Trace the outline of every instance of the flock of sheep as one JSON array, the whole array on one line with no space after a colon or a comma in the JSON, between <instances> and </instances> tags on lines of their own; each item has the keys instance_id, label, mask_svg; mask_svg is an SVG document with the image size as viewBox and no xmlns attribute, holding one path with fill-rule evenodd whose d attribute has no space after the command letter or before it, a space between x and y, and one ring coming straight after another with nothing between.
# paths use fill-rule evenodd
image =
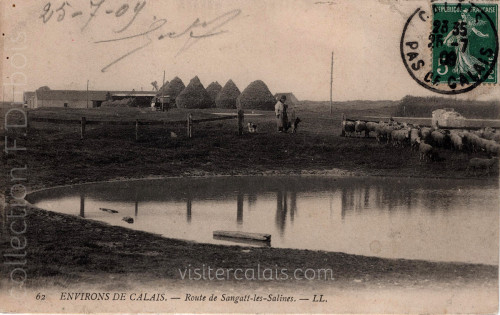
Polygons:
<instances>
[{"instance_id":1,"label":"flock of sheep","mask_svg":"<svg viewBox=\"0 0 500 315\"><path fill-rule=\"evenodd\" d=\"M489 171L497 164L500 153L500 132L497 132L492 128L487 127L479 130L449 129L445 129L426 127L422 127L405 123L399 123L395 121L385 122L372 122L345 120L342 123L342 134L345 136L363 136L368 137L373 134L379 143L391 143L395 146L405 147L409 147L413 150L418 150L420 159L426 161L437 161L442 160L439 156L436 148L442 148L465 152L483 152L489 155L491 158L473 158L469 160L467 171L485 170L489 175Z\"/></svg>"}]
</instances>

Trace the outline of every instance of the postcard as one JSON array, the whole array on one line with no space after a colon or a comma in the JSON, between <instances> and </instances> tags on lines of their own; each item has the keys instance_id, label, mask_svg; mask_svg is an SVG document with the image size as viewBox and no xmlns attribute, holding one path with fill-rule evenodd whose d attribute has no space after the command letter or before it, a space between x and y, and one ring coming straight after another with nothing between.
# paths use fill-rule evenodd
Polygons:
<instances>
[{"instance_id":1,"label":"postcard","mask_svg":"<svg viewBox=\"0 0 500 315\"><path fill-rule=\"evenodd\" d=\"M0 201L1 245L0 311L6 313L367 313L396 314L419 313L497 313L499 303L499 221L500 89L498 85L498 0L399 0L318 0L34 0L26 1L4 0L0 2L2 168Z\"/></svg>"}]
</instances>

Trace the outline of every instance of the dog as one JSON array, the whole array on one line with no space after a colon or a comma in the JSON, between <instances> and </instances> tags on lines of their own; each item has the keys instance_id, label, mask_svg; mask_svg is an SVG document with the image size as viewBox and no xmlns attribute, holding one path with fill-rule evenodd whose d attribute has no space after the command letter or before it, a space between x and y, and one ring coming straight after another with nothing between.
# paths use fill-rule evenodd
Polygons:
<instances>
[{"instance_id":1,"label":"dog","mask_svg":"<svg viewBox=\"0 0 500 315\"><path fill-rule=\"evenodd\" d=\"M298 126L301 121L302 120L298 117L292 122L291 123L291 129L292 133L296 133Z\"/></svg>"},{"instance_id":2,"label":"dog","mask_svg":"<svg viewBox=\"0 0 500 315\"><path fill-rule=\"evenodd\" d=\"M251 133L257 133L257 125L251 122L250 122L246 125L248 125L248 131Z\"/></svg>"}]
</instances>

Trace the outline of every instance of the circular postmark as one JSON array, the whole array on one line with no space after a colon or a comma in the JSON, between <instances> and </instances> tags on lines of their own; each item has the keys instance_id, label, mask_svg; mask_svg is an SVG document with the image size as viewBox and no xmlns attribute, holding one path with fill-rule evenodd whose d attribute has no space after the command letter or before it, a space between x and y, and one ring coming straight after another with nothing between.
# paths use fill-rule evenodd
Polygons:
<instances>
[{"instance_id":1,"label":"circular postmark","mask_svg":"<svg viewBox=\"0 0 500 315\"><path fill-rule=\"evenodd\" d=\"M400 50L404 65L412 78L420 85L434 92L442 94L456 94L468 92L483 83L497 83L497 62L499 46L497 29L498 13L498 5L491 3L483 3L479 4L460 2L453 4L445 3L433 3L430 10L419 8L409 17L404 27L400 43Z\"/></svg>"}]
</instances>

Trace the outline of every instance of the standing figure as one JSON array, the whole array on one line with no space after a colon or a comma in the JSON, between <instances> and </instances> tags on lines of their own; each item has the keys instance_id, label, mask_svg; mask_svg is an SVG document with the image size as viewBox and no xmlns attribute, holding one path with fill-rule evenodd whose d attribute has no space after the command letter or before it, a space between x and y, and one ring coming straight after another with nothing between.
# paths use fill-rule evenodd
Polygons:
<instances>
[{"instance_id":1,"label":"standing figure","mask_svg":"<svg viewBox=\"0 0 500 315\"><path fill-rule=\"evenodd\" d=\"M284 128L286 128L285 120L286 118L286 107L285 103L286 99L286 96L282 95L280 99L276 104L275 107L275 111L277 124L277 128L278 132L283 132Z\"/></svg>"}]
</instances>

